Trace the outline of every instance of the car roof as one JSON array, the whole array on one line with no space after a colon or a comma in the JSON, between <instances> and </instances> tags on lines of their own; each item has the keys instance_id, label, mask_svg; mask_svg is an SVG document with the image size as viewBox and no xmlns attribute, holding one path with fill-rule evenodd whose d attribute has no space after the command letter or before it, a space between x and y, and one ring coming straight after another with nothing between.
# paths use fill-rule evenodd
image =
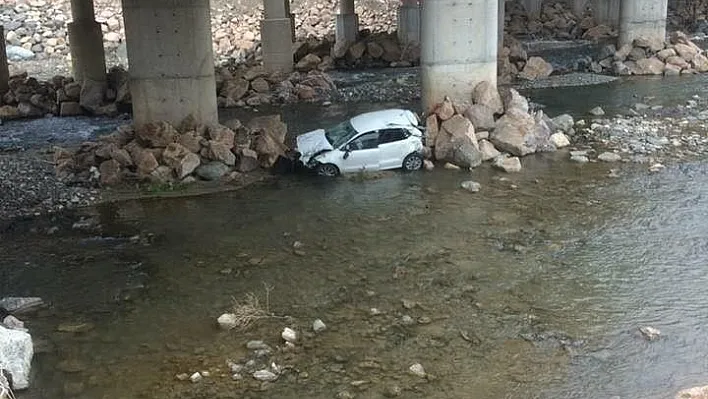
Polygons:
<instances>
[{"instance_id":1,"label":"car roof","mask_svg":"<svg viewBox=\"0 0 708 399\"><path fill-rule=\"evenodd\" d=\"M414 126L418 125L414 123L417 119L416 115L411 111L402 109L387 109L385 110L375 111L362 114L355 116L349 121L357 132L366 132L385 128L392 125Z\"/></svg>"}]
</instances>

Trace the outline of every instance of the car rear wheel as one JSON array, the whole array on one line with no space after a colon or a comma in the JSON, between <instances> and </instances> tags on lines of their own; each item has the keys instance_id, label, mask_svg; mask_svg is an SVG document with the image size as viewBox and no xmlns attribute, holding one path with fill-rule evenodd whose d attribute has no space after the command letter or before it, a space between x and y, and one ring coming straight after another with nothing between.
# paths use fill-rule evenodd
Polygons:
<instances>
[{"instance_id":1,"label":"car rear wheel","mask_svg":"<svg viewBox=\"0 0 708 399\"><path fill-rule=\"evenodd\" d=\"M319 176L330 177L335 177L339 175L341 173L336 165L327 163L328 164L320 164L316 167L316 171Z\"/></svg>"},{"instance_id":2,"label":"car rear wheel","mask_svg":"<svg viewBox=\"0 0 708 399\"><path fill-rule=\"evenodd\" d=\"M423 158L420 154L416 153L412 153L404 158L402 166L403 170L407 172L419 170L423 167Z\"/></svg>"}]
</instances>

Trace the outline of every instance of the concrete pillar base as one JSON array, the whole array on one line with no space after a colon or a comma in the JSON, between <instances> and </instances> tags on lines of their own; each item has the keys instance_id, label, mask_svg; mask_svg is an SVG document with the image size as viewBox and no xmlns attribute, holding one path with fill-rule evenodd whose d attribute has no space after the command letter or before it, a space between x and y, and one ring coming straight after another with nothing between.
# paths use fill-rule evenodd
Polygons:
<instances>
[{"instance_id":1,"label":"concrete pillar base","mask_svg":"<svg viewBox=\"0 0 708 399\"><path fill-rule=\"evenodd\" d=\"M336 33L335 31L336 42L343 42L354 43L358 39L359 23L357 14L352 13L350 14L337 14L336 19Z\"/></svg>"},{"instance_id":2,"label":"concrete pillar base","mask_svg":"<svg viewBox=\"0 0 708 399\"><path fill-rule=\"evenodd\" d=\"M421 68L422 102L425 111L429 111L447 96L457 102L471 102L471 97L474 87L482 81L488 81L496 86L497 78L498 0L471 0L467 3L456 0L439 0L434 2L423 1L422 19Z\"/></svg>"},{"instance_id":3,"label":"concrete pillar base","mask_svg":"<svg viewBox=\"0 0 708 399\"><path fill-rule=\"evenodd\" d=\"M618 41L619 46L626 44L632 44L636 38L642 37L652 40L662 42L666 39L666 24L668 0L623 0L620 16L620 29Z\"/></svg>"},{"instance_id":4,"label":"concrete pillar base","mask_svg":"<svg viewBox=\"0 0 708 399\"><path fill-rule=\"evenodd\" d=\"M409 4L405 3L399 8L398 12L397 31L399 42L403 44L420 44L420 33L421 9L418 4Z\"/></svg>"},{"instance_id":5,"label":"concrete pillar base","mask_svg":"<svg viewBox=\"0 0 708 399\"><path fill-rule=\"evenodd\" d=\"M9 69L7 59L6 49L6 45L5 40L0 40L0 95L1 95L7 92L9 88ZM4 39L4 27L0 24L0 37Z\"/></svg>"},{"instance_id":6,"label":"concrete pillar base","mask_svg":"<svg viewBox=\"0 0 708 399\"><path fill-rule=\"evenodd\" d=\"M620 18L620 6L621 0L593 0L593 4L592 4L595 21L599 24L607 25L615 28L619 26Z\"/></svg>"},{"instance_id":7,"label":"concrete pillar base","mask_svg":"<svg viewBox=\"0 0 708 399\"><path fill-rule=\"evenodd\" d=\"M527 13L527 16L531 19L537 19L540 17L542 9L542 0L521 0L522 3Z\"/></svg>"},{"instance_id":8,"label":"concrete pillar base","mask_svg":"<svg viewBox=\"0 0 708 399\"><path fill-rule=\"evenodd\" d=\"M106 81L106 68L105 53L103 45L103 37L100 24L92 20L83 20L73 22L68 24L68 28L69 42L72 60L72 72L74 79L78 82L82 82L86 79L97 81Z\"/></svg>"},{"instance_id":9,"label":"concrete pillar base","mask_svg":"<svg viewBox=\"0 0 708 399\"><path fill-rule=\"evenodd\" d=\"M122 0L131 80L130 86L134 123L138 126L157 121L166 121L176 126L190 114L201 124L216 124L218 120L212 44L211 36L209 0Z\"/></svg>"},{"instance_id":10,"label":"concrete pillar base","mask_svg":"<svg viewBox=\"0 0 708 399\"><path fill-rule=\"evenodd\" d=\"M279 19L268 19L261 21L261 31L263 60L265 69L270 72L282 72L287 73L293 71L292 33L292 22L290 18L281 18Z\"/></svg>"}]
</instances>

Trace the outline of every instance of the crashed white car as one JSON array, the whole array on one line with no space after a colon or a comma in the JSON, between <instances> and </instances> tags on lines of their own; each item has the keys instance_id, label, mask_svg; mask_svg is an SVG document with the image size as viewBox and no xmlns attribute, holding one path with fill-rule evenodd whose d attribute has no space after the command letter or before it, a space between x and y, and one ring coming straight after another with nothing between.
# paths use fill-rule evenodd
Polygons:
<instances>
[{"instance_id":1,"label":"crashed white car","mask_svg":"<svg viewBox=\"0 0 708 399\"><path fill-rule=\"evenodd\" d=\"M420 170L423 164L424 133L417 115L411 111L400 109L389 109L361 114L328 129L320 129L300 135L296 140L296 150L299 154L299 160L307 167L314 170L321 176L333 177L343 173L384 170L402 168L406 171Z\"/></svg>"}]
</instances>

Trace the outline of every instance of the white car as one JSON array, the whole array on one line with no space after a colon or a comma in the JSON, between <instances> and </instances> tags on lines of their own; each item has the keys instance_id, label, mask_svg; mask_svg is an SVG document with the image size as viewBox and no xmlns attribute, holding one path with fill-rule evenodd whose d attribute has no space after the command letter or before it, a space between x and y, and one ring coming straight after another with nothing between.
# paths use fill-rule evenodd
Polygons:
<instances>
[{"instance_id":1,"label":"white car","mask_svg":"<svg viewBox=\"0 0 708 399\"><path fill-rule=\"evenodd\" d=\"M296 138L296 150L299 154L299 160L307 167L315 170L318 175L332 177L344 173L364 171L375 171L402 168L407 172L421 169L423 162L424 139L423 128L419 126L419 118L412 111L400 109L389 109L361 114L328 129L320 129L302 134Z\"/></svg>"}]
</instances>

